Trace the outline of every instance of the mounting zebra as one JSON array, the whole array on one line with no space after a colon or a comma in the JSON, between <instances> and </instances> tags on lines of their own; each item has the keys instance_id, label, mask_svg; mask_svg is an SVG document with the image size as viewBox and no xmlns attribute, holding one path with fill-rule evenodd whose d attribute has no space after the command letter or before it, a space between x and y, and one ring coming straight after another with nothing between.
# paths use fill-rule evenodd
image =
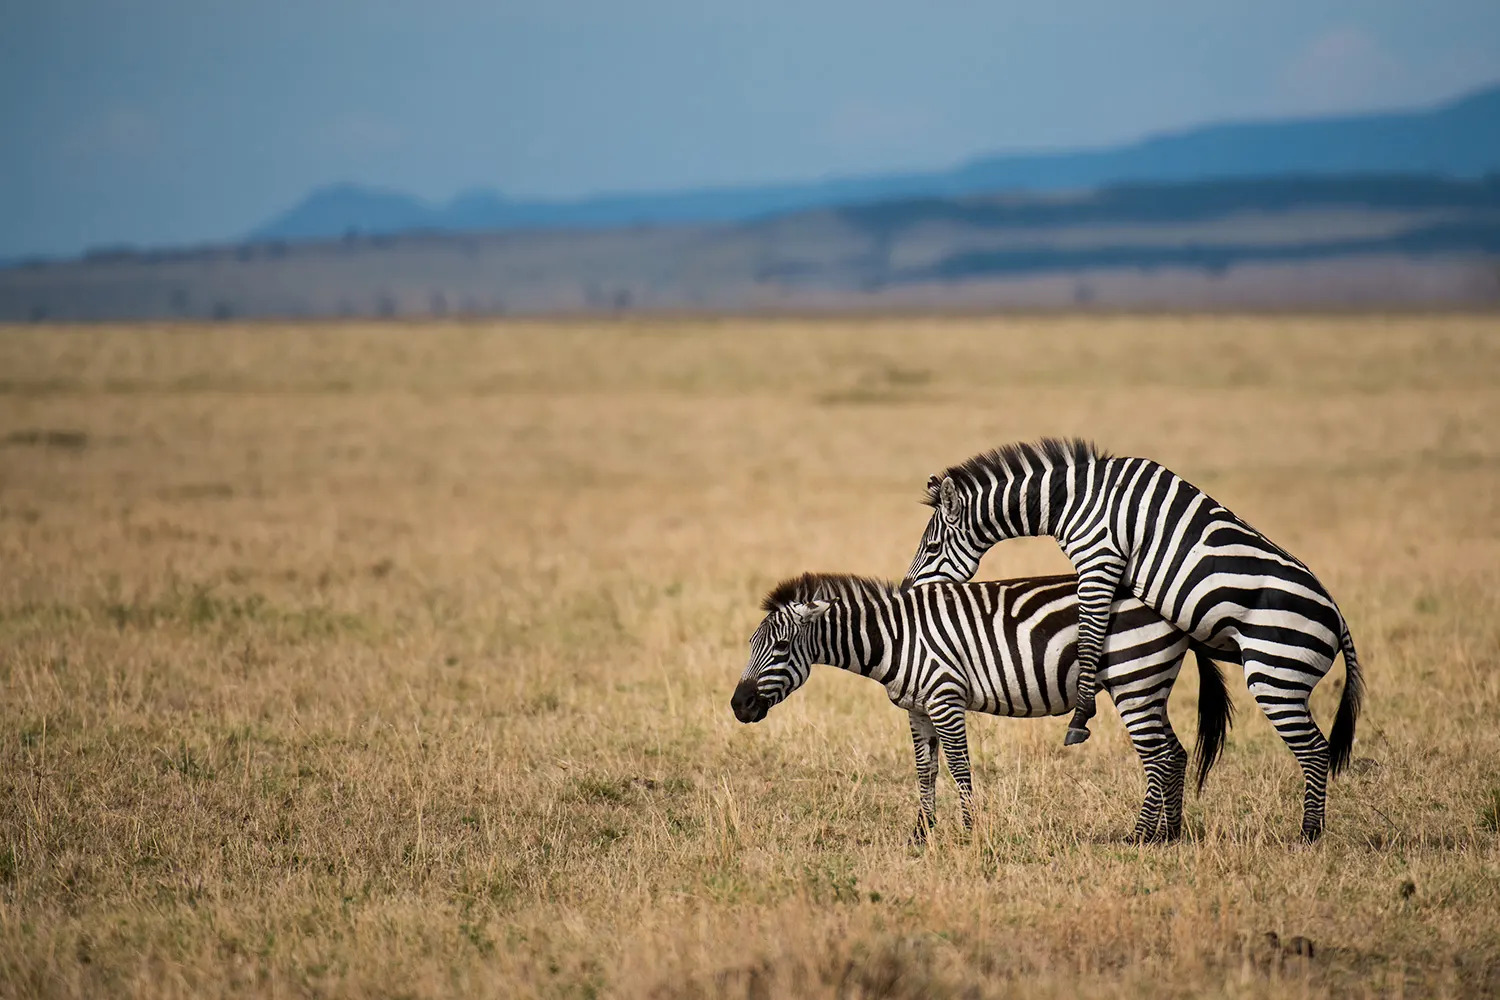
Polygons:
<instances>
[{"instance_id":1,"label":"mounting zebra","mask_svg":"<svg viewBox=\"0 0 1500 1000\"><path fill-rule=\"evenodd\" d=\"M835 666L879 680L893 703L908 711L919 785L919 819L912 839L921 843L934 823L939 746L959 791L965 825L972 825L972 787L965 722L966 711L1019 717L1060 716L1075 707L1078 675L1076 578L1072 575L900 589L893 584L848 575L808 574L778 584L762 602L766 615L751 637L749 661L730 702L740 722L756 723L806 681L813 663ZM1187 755L1169 723L1166 702L1192 640L1132 598L1117 601L1103 648L1099 680L1116 703L1147 777L1147 790L1132 839L1163 842L1180 836ZM1200 790L1223 745L1232 709L1217 665L1200 651L1197 657L1200 680L1197 775Z\"/></svg>"},{"instance_id":2,"label":"mounting zebra","mask_svg":"<svg viewBox=\"0 0 1500 1000\"><path fill-rule=\"evenodd\" d=\"M1110 456L1081 441L1012 444L977 456L929 479L927 503L934 509L905 584L969 580L989 547L1012 536L1054 536L1078 572L1080 678L1078 704L1065 741L1070 744L1088 739L1087 723L1094 713L1095 668L1110 619L1111 603L1122 588L1212 651L1216 659L1243 664L1249 690L1300 764L1305 780L1302 835L1311 842L1323 833L1327 777L1343 769L1351 751L1362 692L1360 669L1348 627L1334 600L1307 567L1194 486L1152 460ZM1345 659L1346 681L1334 722L1331 748L1309 712L1308 699L1341 650Z\"/></svg>"}]
</instances>

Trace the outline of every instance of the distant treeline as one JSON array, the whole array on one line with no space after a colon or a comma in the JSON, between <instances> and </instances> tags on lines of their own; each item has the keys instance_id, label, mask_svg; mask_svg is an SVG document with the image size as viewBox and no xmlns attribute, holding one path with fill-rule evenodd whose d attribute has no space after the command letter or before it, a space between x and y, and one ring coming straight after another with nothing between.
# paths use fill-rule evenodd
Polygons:
<instances>
[{"instance_id":1,"label":"distant treeline","mask_svg":"<svg viewBox=\"0 0 1500 1000\"><path fill-rule=\"evenodd\" d=\"M890 279L893 283L935 279L951 281L978 277L1113 268L1153 269L1167 267L1183 267L1221 273L1238 264L1306 261L1333 258L1387 254L1425 258L1442 254L1480 254L1500 256L1500 223L1474 224L1458 223L1426 227L1385 237L1280 244L1254 243L1209 245L1187 244L1176 246L1104 246L1074 249L1031 249L1016 251L990 251L953 254L934 266L895 272Z\"/></svg>"},{"instance_id":2,"label":"distant treeline","mask_svg":"<svg viewBox=\"0 0 1500 1000\"><path fill-rule=\"evenodd\" d=\"M905 199L834 209L848 223L879 234L925 222L959 222L968 226L1033 228L1135 223L1153 224L1208 220L1238 213L1274 212L1321 207L1360 208L1382 210L1500 210L1500 173L1471 181L1428 176L1304 176L1217 180L1170 184L1120 184L1078 194L951 199L935 198Z\"/></svg>"},{"instance_id":3,"label":"distant treeline","mask_svg":"<svg viewBox=\"0 0 1500 1000\"><path fill-rule=\"evenodd\" d=\"M903 267L891 262L889 253L865 263L866 288L925 281L959 281L985 277L1122 268L1147 269L1178 267L1220 273L1237 264L1252 262L1289 262L1381 254L1420 257L1447 254L1500 255L1500 174L1470 181L1418 175L1308 176L1218 180L1177 184L1124 184L1072 195L950 199L914 198L831 210L840 221L869 235L880 246L889 247L923 226L942 224L973 230L1050 230L1095 228L1097 234L1088 246L1035 246L955 252L922 267ZM1303 231L1280 241L1187 240L1170 245L1140 240L1114 242L1108 228L1211 222L1249 214L1284 215L1323 209L1363 210L1372 213L1416 212L1425 220L1395 232L1354 238ZM793 259L761 272L761 277L806 282L817 279L818 265Z\"/></svg>"}]
</instances>

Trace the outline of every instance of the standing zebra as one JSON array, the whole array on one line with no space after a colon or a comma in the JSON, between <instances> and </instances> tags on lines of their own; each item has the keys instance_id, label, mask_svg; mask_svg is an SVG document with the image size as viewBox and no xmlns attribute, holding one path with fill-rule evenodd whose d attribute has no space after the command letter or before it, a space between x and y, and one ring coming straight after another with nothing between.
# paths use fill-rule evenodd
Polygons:
<instances>
[{"instance_id":1,"label":"standing zebra","mask_svg":"<svg viewBox=\"0 0 1500 1000\"><path fill-rule=\"evenodd\" d=\"M1300 764L1305 780L1302 835L1311 842L1323 832L1327 777L1348 763L1361 701L1361 676L1351 635L1334 600L1307 567L1191 484L1150 459L1110 457L1086 442L1045 439L1035 444L1013 444L975 457L928 480L928 502L934 509L906 583L971 579L984 553L999 540L1020 536L1052 535L1070 558L1078 574L1080 674L1078 704L1065 741L1070 745L1088 739L1087 721L1094 715L1095 670L1109 624L1111 603L1122 588L1223 659L1243 664L1249 690ZM1308 710L1310 693L1342 650L1348 675L1333 727L1331 749Z\"/></svg>"},{"instance_id":2,"label":"standing zebra","mask_svg":"<svg viewBox=\"0 0 1500 1000\"><path fill-rule=\"evenodd\" d=\"M913 839L921 843L934 823L939 745L959 791L965 824L972 825L972 788L965 722L966 711L1021 717L1061 715L1075 707L1078 679L1076 578L1067 576L906 588L855 576L808 574L780 583L761 605L767 614L753 634L749 661L730 703L740 722L755 723L806 681L814 662L844 668L881 681L893 703L908 711L919 783L920 812ZM1168 696L1192 640L1137 601L1125 597L1116 603L1101 662L1100 682L1115 701L1147 776L1146 796L1132 838L1138 841L1172 840L1180 835L1186 754L1166 715ZM1199 650L1197 659L1200 676L1197 783L1200 790L1223 744L1232 710L1216 664Z\"/></svg>"}]
</instances>

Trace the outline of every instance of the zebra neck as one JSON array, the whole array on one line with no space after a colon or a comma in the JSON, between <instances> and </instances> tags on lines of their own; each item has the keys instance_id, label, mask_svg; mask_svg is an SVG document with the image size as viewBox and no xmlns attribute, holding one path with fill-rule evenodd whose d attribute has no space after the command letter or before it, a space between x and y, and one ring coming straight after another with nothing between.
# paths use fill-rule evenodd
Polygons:
<instances>
[{"instance_id":1,"label":"zebra neck","mask_svg":"<svg viewBox=\"0 0 1500 1000\"><path fill-rule=\"evenodd\" d=\"M1059 464L1024 470L1013 470L997 483L987 525L993 536L985 540L992 544L1007 538L1051 535L1061 540L1070 531L1077 508L1093 493L1089 485L1096 479L1096 462L1079 464Z\"/></svg>"},{"instance_id":2,"label":"zebra neck","mask_svg":"<svg viewBox=\"0 0 1500 1000\"><path fill-rule=\"evenodd\" d=\"M881 620L892 621L891 613L882 614L862 601L855 600L835 609L823 620L815 633L813 646L814 662L865 675L881 672L890 655L891 637L886 635L887 628L881 625Z\"/></svg>"},{"instance_id":3,"label":"zebra neck","mask_svg":"<svg viewBox=\"0 0 1500 1000\"><path fill-rule=\"evenodd\" d=\"M1067 552L1069 543L1089 536L1096 525L1101 491L1107 489L1108 467L1096 459L1084 465L1071 466L1066 469L1067 475L1056 477L1051 504L1051 533Z\"/></svg>"},{"instance_id":4,"label":"zebra neck","mask_svg":"<svg viewBox=\"0 0 1500 1000\"><path fill-rule=\"evenodd\" d=\"M1046 468L1008 475L997 484L991 509L990 526L994 534L992 543L1007 538L1046 535L1050 534L1053 521L1052 501L1057 485L1066 479L1068 468Z\"/></svg>"}]
</instances>

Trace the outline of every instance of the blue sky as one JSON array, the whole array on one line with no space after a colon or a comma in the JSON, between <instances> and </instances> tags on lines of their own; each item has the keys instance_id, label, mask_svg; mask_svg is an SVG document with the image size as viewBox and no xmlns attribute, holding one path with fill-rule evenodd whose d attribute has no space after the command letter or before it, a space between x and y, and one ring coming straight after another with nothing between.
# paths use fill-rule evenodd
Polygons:
<instances>
[{"instance_id":1,"label":"blue sky","mask_svg":"<svg viewBox=\"0 0 1500 1000\"><path fill-rule=\"evenodd\" d=\"M361 0L237 3L197 0L0 0L0 257L68 253L108 243L170 244L237 237L324 183L353 180L442 200L477 186L529 197L732 184L945 166L989 152L1106 144L1210 120L1423 105L1500 79L1500 4L1494 0L1189 2L1185 0L897 3L788 0L719 4L704 0L433 0L418 4Z\"/></svg>"}]
</instances>

